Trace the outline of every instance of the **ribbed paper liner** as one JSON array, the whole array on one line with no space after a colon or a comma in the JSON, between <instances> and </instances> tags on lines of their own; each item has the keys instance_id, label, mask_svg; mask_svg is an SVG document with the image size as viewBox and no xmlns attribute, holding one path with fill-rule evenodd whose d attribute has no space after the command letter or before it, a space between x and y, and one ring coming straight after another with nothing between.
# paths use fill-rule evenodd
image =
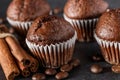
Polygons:
<instances>
[{"instance_id":1,"label":"ribbed paper liner","mask_svg":"<svg viewBox=\"0 0 120 80\"><path fill-rule=\"evenodd\" d=\"M26 42L29 48L35 57L37 57L40 63L45 67L52 68L56 68L60 67L60 66L68 63L72 58L74 48L77 35L76 32L75 34L72 38L65 42L53 44L44 46L35 44L30 42L26 39Z\"/></svg>"},{"instance_id":2,"label":"ribbed paper liner","mask_svg":"<svg viewBox=\"0 0 120 80\"><path fill-rule=\"evenodd\" d=\"M32 21L26 22L14 21L8 18L7 17L8 22L16 29L21 31L23 33L21 34L26 34L32 23Z\"/></svg>"},{"instance_id":3,"label":"ribbed paper liner","mask_svg":"<svg viewBox=\"0 0 120 80\"><path fill-rule=\"evenodd\" d=\"M120 43L116 42L109 41L98 38L96 34L94 34L96 40L100 46L102 51L103 56L108 63L118 65L116 64L120 64Z\"/></svg>"},{"instance_id":4,"label":"ribbed paper liner","mask_svg":"<svg viewBox=\"0 0 120 80\"><path fill-rule=\"evenodd\" d=\"M73 26L77 33L77 37L80 42L86 42L93 41L94 37L94 33L93 32L95 28L96 24L98 20L98 18L93 19L83 20L72 19L68 18L64 13L63 15L65 20L69 22L69 24L70 22L72 26Z\"/></svg>"}]
</instances>

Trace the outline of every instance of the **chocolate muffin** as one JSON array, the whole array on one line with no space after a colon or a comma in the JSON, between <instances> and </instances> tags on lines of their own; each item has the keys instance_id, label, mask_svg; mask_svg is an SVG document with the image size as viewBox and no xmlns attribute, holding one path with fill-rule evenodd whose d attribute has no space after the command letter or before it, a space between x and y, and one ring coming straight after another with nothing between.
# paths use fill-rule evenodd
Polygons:
<instances>
[{"instance_id":1,"label":"chocolate muffin","mask_svg":"<svg viewBox=\"0 0 120 80\"><path fill-rule=\"evenodd\" d=\"M47 1L45 0L12 0L12 1L9 6L7 10L7 19L8 21L17 31L18 32L22 34L24 34L22 33L26 34L28 30L32 23L37 17L45 15L49 15L50 11L50 7Z\"/></svg>"},{"instance_id":2,"label":"chocolate muffin","mask_svg":"<svg viewBox=\"0 0 120 80\"><path fill-rule=\"evenodd\" d=\"M108 7L108 3L103 0L68 0L64 8L64 18L69 22L72 24L76 31L77 32L78 40L83 42L86 41L84 42L92 41L94 39L93 36L93 31L96 25L96 23L98 19L103 12L105 12Z\"/></svg>"},{"instance_id":3,"label":"chocolate muffin","mask_svg":"<svg viewBox=\"0 0 120 80\"><path fill-rule=\"evenodd\" d=\"M119 35L120 29L120 9L111 9L113 10L109 10L104 13L100 18L97 25L95 32L95 37L97 41L101 48L102 52L103 55L106 61L112 64L116 64L116 65L120 64L120 56L119 58L120 52L119 54L120 50L120 42L119 44L120 40L120 33Z\"/></svg>"},{"instance_id":4,"label":"chocolate muffin","mask_svg":"<svg viewBox=\"0 0 120 80\"><path fill-rule=\"evenodd\" d=\"M68 63L72 58L74 47L76 39L76 34L74 30L70 24L70 23L67 22L63 19L59 18L55 16L45 16L37 18L30 28L27 35L26 42L29 48L35 57L38 58L39 62L45 67L54 68L60 67L60 66Z\"/></svg>"}]
</instances>

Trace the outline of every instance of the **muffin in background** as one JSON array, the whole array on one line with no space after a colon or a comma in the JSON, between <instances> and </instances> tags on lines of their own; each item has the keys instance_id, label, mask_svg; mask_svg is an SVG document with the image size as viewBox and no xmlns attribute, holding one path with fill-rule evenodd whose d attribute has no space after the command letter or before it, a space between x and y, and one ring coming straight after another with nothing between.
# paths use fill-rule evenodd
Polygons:
<instances>
[{"instance_id":1,"label":"muffin in background","mask_svg":"<svg viewBox=\"0 0 120 80\"><path fill-rule=\"evenodd\" d=\"M50 6L46 0L12 0L7 10L7 19L10 24L15 28L16 32L23 36L26 36L28 30L32 23L37 17L45 15L49 15L51 8L50 10Z\"/></svg>"},{"instance_id":2,"label":"muffin in background","mask_svg":"<svg viewBox=\"0 0 120 80\"><path fill-rule=\"evenodd\" d=\"M29 48L33 54L39 61L39 63L40 63L45 67L52 68L56 68L60 67L60 66L68 63L72 58L73 53L76 39L77 35L75 32L75 31L71 25L71 24L64 20L64 19L56 17L57 16L45 16L37 18L30 28L27 35L26 40L26 42Z\"/></svg>"},{"instance_id":3,"label":"muffin in background","mask_svg":"<svg viewBox=\"0 0 120 80\"><path fill-rule=\"evenodd\" d=\"M120 63L120 9L111 9L113 10L109 10L104 13L100 18L96 27L95 34L95 39L96 39L98 43L101 48L103 57L104 57L107 62L114 65L119 65Z\"/></svg>"},{"instance_id":4,"label":"muffin in background","mask_svg":"<svg viewBox=\"0 0 120 80\"><path fill-rule=\"evenodd\" d=\"M108 3L103 0L68 0L66 4L65 5L64 9L64 13L63 15L65 19L66 20L72 24L77 33L77 37L80 42L87 42L92 41L94 40L93 31L95 29L96 23L98 19L101 15L104 11L105 12L108 7Z\"/></svg>"}]
</instances>

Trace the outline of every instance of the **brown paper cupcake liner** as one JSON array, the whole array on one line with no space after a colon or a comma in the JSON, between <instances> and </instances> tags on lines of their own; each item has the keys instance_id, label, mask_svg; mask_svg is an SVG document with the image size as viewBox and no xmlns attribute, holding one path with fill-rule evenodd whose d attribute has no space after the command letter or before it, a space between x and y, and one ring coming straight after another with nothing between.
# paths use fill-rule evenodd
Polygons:
<instances>
[{"instance_id":1,"label":"brown paper cupcake liner","mask_svg":"<svg viewBox=\"0 0 120 80\"><path fill-rule=\"evenodd\" d=\"M29 42L26 38L26 42L29 48L35 57L37 57L37 58L41 64L45 67L52 68L56 68L60 67L60 66L68 63L72 58L73 53L76 39L77 38L77 34L75 32L75 35L70 39L65 42L59 43L48 45L43 46L38 44L36 44Z\"/></svg>"},{"instance_id":2,"label":"brown paper cupcake liner","mask_svg":"<svg viewBox=\"0 0 120 80\"><path fill-rule=\"evenodd\" d=\"M120 43L119 42L109 41L98 38L96 34L94 34L96 40L100 46L102 51L102 54L104 58L108 63L117 65L120 64Z\"/></svg>"},{"instance_id":3,"label":"brown paper cupcake liner","mask_svg":"<svg viewBox=\"0 0 120 80\"><path fill-rule=\"evenodd\" d=\"M72 19L68 18L64 13L63 15L65 20L72 24L72 25L76 31L77 33L77 37L80 42L87 42L95 40L94 39L94 33L93 32L95 28L96 24L98 20L98 18L91 19L85 20L80 20Z\"/></svg>"}]
</instances>

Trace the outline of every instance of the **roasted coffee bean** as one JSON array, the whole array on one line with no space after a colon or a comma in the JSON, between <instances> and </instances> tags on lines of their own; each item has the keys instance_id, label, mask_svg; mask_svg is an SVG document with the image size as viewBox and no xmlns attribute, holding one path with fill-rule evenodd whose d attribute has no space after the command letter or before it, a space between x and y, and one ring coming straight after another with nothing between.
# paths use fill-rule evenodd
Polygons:
<instances>
[{"instance_id":1,"label":"roasted coffee bean","mask_svg":"<svg viewBox=\"0 0 120 80\"><path fill-rule=\"evenodd\" d=\"M90 69L92 73L98 73L102 72L103 68L98 64L93 64Z\"/></svg>"},{"instance_id":2,"label":"roasted coffee bean","mask_svg":"<svg viewBox=\"0 0 120 80\"><path fill-rule=\"evenodd\" d=\"M99 56L94 56L91 58L95 61L101 61L103 59Z\"/></svg>"},{"instance_id":3,"label":"roasted coffee bean","mask_svg":"<svg viewBox=\"0 0 120 80\"><path fill-rule=\"evenodd\" d=\"M73 66L68 64L64 65L59 69L63 72L68 72L72 70Z\"/></svg>"},{"instance_id":4,"label":"roasted coffee bean","mask_svg":"<svg viewBox=\"0 0 120 80\"><path fill-rule=\"evenodd\" d=\"M10 27L9 29L9 33L14 34L15 32L14 28Z\"/></svg>"},{"instance_id":5,"label":"roasted coffee bean","mask_svg":"<svg viewBox=\"0 0 120 80\"><path fill-rule=\"evenodd\" d=\"M60 72L56 74L55 78L59 80L67 78L69 75L69 73L67 72Z\"/></svg>"},{"instance_id":6,"label":"roasted coffee bean","mask_svg":"<svg viewBox=\"0 0 120 80\"><path fill-rule=\"evenodd\" d=\"M32 80L45 80L46 78L45 74L41 73L37 73L32 76Z\"/></svg>"},{"instance_id":7,"label":"roasted coffee bean","mask_svg":"<svg viewBox=\"0 0 120 80\"><path fill-rule=\"evenodd\" d=\"M80 60L78 59L74 59L70 62L70 66L71 65L74 67L76 67L80 65Z\"/></svg>"},{"instance_id":8,"label":"roasted coffee bean","mask_svg":"<svg viewBox=\"0 0 120 80\"><path fill-rule=\"evenodd\" d=\"M113 65L115 66L111 66L113 67L111 68L114 73L120 73L120 65Z\"/></svg>"},{"instance_id":9,"label":"roasted coffee bean","mask_svg":"<svg viewBox=\"0 0 120 80\"><path fill-rule=\"evenodd\" d=\"M46 75L54 75L58 72L54 69L46 69L45 72Z\"/></svg>"},{"instance_id":10,"label":"roasted coffee bean","mask_svg":"<svg viewBox=\"0 0 120 80\"><path fill-rule=\"evenodd\" d=\"M1 17L0 19L0 24L3 24L3 20L4 21Z\"/></svg>"},{"instance_id":11,"label":"roasted coffee bean","mask_svg":"<svg viewBox=\"0 0 120 80\"><path fill-rule=\"evenodd\" d=\"M5 24L7 21L5 18L0 18L0 24Z\"/></svg>"},{"instance_id":12,"label":"roasted coffee bean","mask_svg":"<svg viewBox=\"0 0 120 80\"><path fill-rule=\"evenodd\" d=\"M57 8L54 8L53 12L54 14L58 14L62 12L62 9L59 7L55 7Z\"/></svg>"}]
</instances>

